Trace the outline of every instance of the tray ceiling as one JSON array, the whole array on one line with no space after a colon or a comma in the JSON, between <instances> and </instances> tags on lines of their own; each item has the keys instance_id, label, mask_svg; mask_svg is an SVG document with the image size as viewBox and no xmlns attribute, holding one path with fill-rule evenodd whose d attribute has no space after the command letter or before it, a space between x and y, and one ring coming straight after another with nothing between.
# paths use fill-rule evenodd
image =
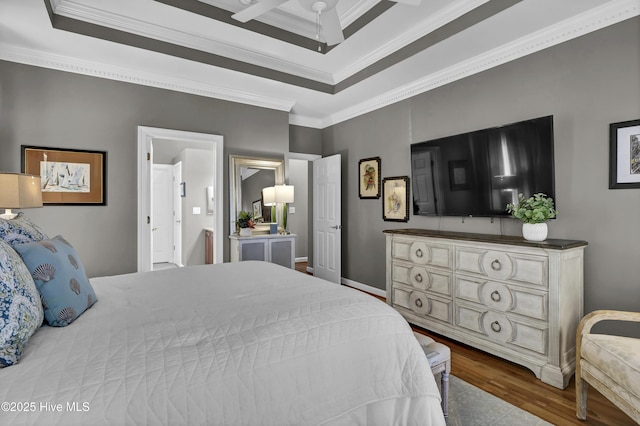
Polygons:
<instances>
[{"instance_id":1,"label":"tray ceiling","mask_svg":"<svg viewBox=\"0 0 640 426\"><path fill-rule=\"evenodd\" d=\"M322 128L370 111L638 15L640 11L640 0L432 0L422 0L418 6L383 0L339 0L336 7L345 40L336 46L326 47L322 34L316 40L316 16L296 0L291 0L243 24L231 16L246 7L249 0L43 0L11 0L0 2L0 59L148 85L288 111L291 123Z\"/></svg>"}]
</instances>

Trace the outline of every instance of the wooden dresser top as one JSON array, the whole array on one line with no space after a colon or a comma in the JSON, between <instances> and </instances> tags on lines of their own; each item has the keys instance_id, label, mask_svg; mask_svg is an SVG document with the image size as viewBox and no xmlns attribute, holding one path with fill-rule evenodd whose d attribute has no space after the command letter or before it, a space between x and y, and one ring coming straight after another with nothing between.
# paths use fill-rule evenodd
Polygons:
<instances>
[{"instance_id":1,"label":"wooden dresser top","mask_svg":"<svg viewBox=\"0 0 640 426\"><path fill-rule=\"evenodd\" d=\"M548 239L541 242L529 241L519 236L470 233L449 231L442 231L426 229L411 228L409 229L390 229L382 231L387 234L407 235L447 239L451 239L480 242L500 244L516 245L530 247L535 247L553 250L564 250L588 245L587 241L560 239Z\"/></svg>"}]
</instances>

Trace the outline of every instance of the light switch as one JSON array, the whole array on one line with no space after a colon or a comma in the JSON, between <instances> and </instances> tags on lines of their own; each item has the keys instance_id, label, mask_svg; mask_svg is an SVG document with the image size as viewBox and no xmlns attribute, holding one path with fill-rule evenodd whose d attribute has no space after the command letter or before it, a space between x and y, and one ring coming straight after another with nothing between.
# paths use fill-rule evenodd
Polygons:
<instances>
[{"instance_id":1,"label":"light switch","mask_svg":"<svg viewBox=\"0 0 640 426\"><path fill-rule=\"evenodd\" d=\"M193 215L200 215L201 213L201 208L199 207L193 207Z\"/></svg>"},{"instance_id":2,"label":"light switch","mask_svg":"<svg viewBox=\"0 0 640 426\"><path fill-rule=\"evenodd\" d=\"M295 214L295 207L293 206L289 206L289 213L291 214Z\"/></svg>"}]
</instances>

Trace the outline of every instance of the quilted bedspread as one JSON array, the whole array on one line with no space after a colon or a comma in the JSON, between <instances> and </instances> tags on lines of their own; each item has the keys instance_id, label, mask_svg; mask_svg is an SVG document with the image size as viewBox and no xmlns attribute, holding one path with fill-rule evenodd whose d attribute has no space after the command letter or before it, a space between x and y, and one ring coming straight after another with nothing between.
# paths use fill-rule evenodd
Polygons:
<instances>
[{"instance_id":1,"label":"quilted bedspread","mask_svg":"<svg viewBox=\"0 0 640 426\"><path fill-rule=\"evenodd\" d=\"M406 321L384 302L355 290L261 261L200 266L91 279L99 301L68 327L43 327L30 338L19 364L0 370L0 424L85 425L368 425L444 425L439 393L428 364Z\"/></svg>"}]
</instances>

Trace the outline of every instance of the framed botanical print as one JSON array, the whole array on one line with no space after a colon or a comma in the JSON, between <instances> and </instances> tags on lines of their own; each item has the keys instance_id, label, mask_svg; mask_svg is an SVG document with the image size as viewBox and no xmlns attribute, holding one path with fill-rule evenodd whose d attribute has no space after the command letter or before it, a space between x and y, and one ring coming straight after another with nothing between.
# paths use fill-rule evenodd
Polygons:
<instances>
[{"instance_id":1,"label":"framed botanical print","mask_svg":"<svg viewBox=\"0 0 640 426\"><path fill-rule=\"evenodd\" d=\"M395 177L385 178L382 183L383 211L383 220L390 221L407 222L409 219L409 177L405 176Z\"/></svg>"},{"instance_id":2,"label":"framed botanical print","mask_svg":"<svg viewBox=\"0 0 640 426\"><path fill-rule=\"evenodd\" d=\"M610 124L610 164L609 189L636 188L640 188L640 120L633 120L624 122L614 123Z\"/></svg>"},{"instance_id":3,"label":"framed botanical print","mask_svg":"<svg viewBox=\"0 0 640 426\"><path fill-rule=\"evenodd\" d=\"M42 196L43 204L56 205L106 205L106 159L107 153L103 151L95 151L28 146L22 145L22 161L21 168L23 173L41 176Z\"/></svg>"},{"instance_id":4,"label":"framed botanical print","mask_svg":"<svg viewBox=\"0 0 640 426\"><path fill-rule=\"evenodd\" d=\"M359 172L358 176L359 188L359 197L362 199L375 199L380 198L381 191L380 184L381 180L380 176L381 166L381 161L380 157L374 157L372 158L363 159L359 161Z\"/></svg>"}]
</instances>

